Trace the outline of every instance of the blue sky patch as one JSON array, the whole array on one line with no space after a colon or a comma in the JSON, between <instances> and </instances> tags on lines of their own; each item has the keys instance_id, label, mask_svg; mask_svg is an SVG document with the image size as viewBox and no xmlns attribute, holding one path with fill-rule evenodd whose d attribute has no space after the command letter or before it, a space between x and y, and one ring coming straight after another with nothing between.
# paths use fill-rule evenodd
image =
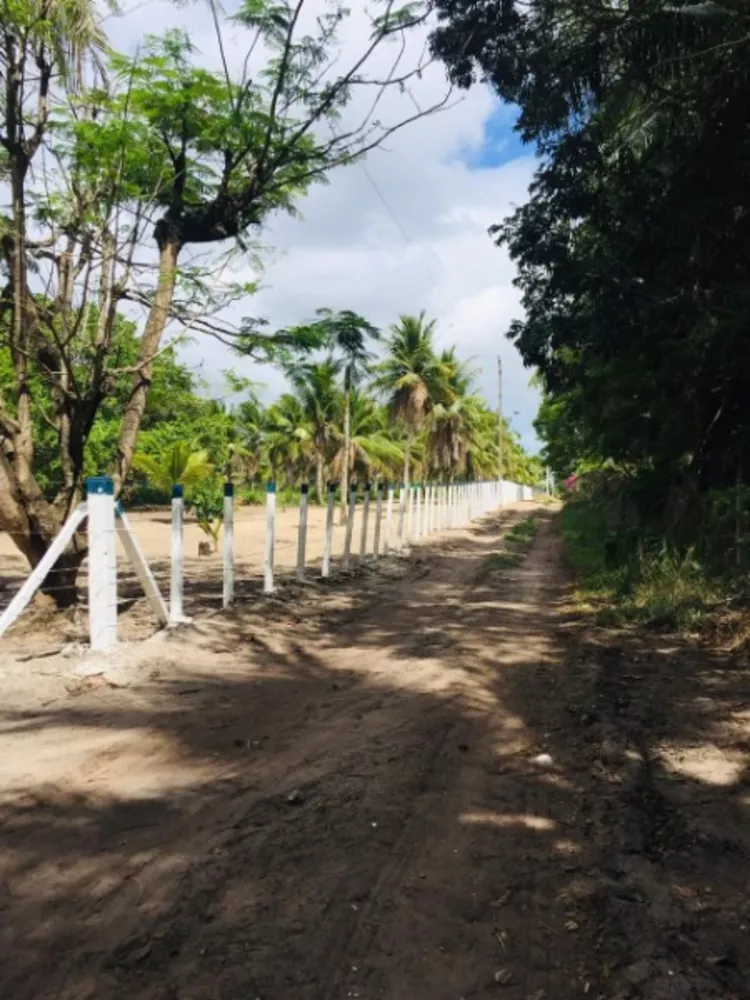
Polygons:
<instances>
[{"instance_id":1,"label":"blue sky patch","mask_svg":"<svg viewBox=\"0 0 750 1000\"><path fill-rule=\"evenodd\" d=\"M519 112L515 106L504 104L498 101L495 108L484 123L482 143L474 147L466 147L460 151L459 158L471 169L492 169L519 158L533 155L533 147L523 144L517 133L512 130Z\"/></svg>"}]
</instances>

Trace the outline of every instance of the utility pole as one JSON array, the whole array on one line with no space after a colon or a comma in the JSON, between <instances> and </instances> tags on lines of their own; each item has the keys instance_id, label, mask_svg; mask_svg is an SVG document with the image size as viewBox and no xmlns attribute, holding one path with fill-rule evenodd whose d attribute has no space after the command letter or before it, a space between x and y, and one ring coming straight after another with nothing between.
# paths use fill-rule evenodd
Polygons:
<instances>
[{"instance_id":1,"label":"utility pole","mask_svg":"<svg viewBox=\"0 0 750 1000\"><path fill-rule=\"evenodd\" d=\"M497 408L498 430L498 479L502 482L503 478L504 464L503 443L502 388L502 361L500 355L497 356L498 376L498 395Z\"/></svg>"}]
</instances>

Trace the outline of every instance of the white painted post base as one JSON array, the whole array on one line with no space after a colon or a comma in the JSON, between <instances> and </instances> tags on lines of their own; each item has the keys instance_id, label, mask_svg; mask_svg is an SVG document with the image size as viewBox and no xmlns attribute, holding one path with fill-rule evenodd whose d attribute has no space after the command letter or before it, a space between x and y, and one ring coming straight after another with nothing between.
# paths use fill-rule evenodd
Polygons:
<instances>
[{"instance_id":1,"label":"white painted post base","mask_svg":"<svg viewBox=\"0 0 750 1000\"><path fill-rule=\"evenodd\" d=\"M330 574L330 567L333 538L336 496L336 485L329 482L324 541L324 549L321 570L321 577L328 578Z\"/></svg>"},{"instance_id":2,"label":"white painted post base","mask_svg":"<svg viewBox=\"0 0 750 1000\"><path fill-rule=\"evenodd\" d=\"M112 648L117 642L117 595L116 572L115 520L114 485L111 477L94 477L87 480L88 533L89 546L88 573L90 640L92 650L100 651Z\"/></svg>"},{"instance_id":3,"label":"white painted post base","mask_svg":"<svg viewBox=\"0 0 750 1000\"><path fill-rule=\"evenodd\" d=\"M398 510L397 539L397 551L402 551L404 543L404 522L405 516L406 492L405 485L401 484L399 491Z\"/></svg>"},{"instance_id":4,"label":"white painted post base","mask_svg":"<svg viewBox=\"0 0 750 1000\"><path fill-rule=\"evenodd\" d=\"M172 488L172 501L171 510L172 516L170 601L169 610L169 623L174 625L187 622L191 619L185 618L183 604L184 580L184 493L182 484L175 484Z\"/></svg>"},{"instance_id":5,"label":"white painted post base","mask_svg":"<svg viewBox=\"0 0 750 1000\"><path fill-rule=\"evenodd\" d=\"M307 483L301 485L300 500L300 519L299 523L296 577L299 582L304 581L305 569L307 527L308 517L308 496L309 488Z\"/></svg>"},{"instance_id":6,"label":"white painted post base","mask_svg":"<svg viewBox=\"0 0 750 1000\"><path fill-rule=\"evenodd\" d=\"M344 549L342 561L342 569L348 570L350 565L351 547L356 507L357 488L355 484L350 488L345 538Z\"/></svg>"},{"instance_id":7,"label":"white painted post base","mask_svg":"<svg viewBox=\"0 0 750 1000\"><path fill-rule=\"evenodd\" d=\"M370 492L371 488L369 482L366 482L364 490L363 509L359 556L360 562L364 561L366 554L368 521L369 517L370 497Z\"/></svg>"},{"instance_id":8,"label":"white painted post base","mask_svg":"<svg viewBox=\"0 0 750 1000\"><path fill-rule=\"evenodd\" d=\"M274 561L275 539L276 493L275 482L269 482L267 487L266 518L266 536L264 570L264 593L269 594L274 593Z\"/></svg>"},{"instance_id":9,"label":"white painted post base","mask_svg":"<svg viewBox=\"0 0 750 1000\"><path fill-rule=\"evenodd\" d=\"M376 505L375 512L375 522L373 542L373 562L377 561L379 556L381 532L382 505L383 493L383 487L381 483L376 483L375 488Z\"/></svg>"},{"instance_id":10,"label":"white painted post base","mask_svg":"<svg viewBox=\"0 0 750 1000\"><path fill-rule=\"evenodd\" d=\"M234 561L233 524L233 502L234 488L232 483L228 482L224 484L224 526L223 549L223 607L228 609L234 598L234 588L235 582Z\"/></svg>"}]
</instances>

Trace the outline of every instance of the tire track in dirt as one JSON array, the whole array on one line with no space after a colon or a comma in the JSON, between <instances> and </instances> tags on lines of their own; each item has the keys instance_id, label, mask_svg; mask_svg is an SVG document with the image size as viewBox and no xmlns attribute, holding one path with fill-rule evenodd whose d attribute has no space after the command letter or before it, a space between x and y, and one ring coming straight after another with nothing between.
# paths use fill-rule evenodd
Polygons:
<instances>
[{"instance_id":1,"label":"tire track in dirt","mask_svg":"<svg viewBox=\"0 0 750 1000\"><path fill-rule=\"evenodd\" d=\"M17 1000L38 1000L53 979L58 1000L130 996L134 1000L333 1000L355 996L365 1000L472 1000L495 993L499 970L511 976L502 991L507 1000L525 1000L532 989L546 988L549 998L566 996L552 967L565 968L560 941L539 932L540 892L553 896L550 886L518 881L518 874L538 865L551 844L544 825L566 808L533 774L525 757L532 749L521 718L504 704L505 674L528 671L530 691L555 621L546 605L559 582L555 544L544 530L523 566L487 577L483 560L497 548L500 533L530 511L513 510L478 527L421 549L401 579L363 578L342 594L321 595L320 607L293 633L272 623L252 635L241 617L224 616L202 632L166 641L157 648L161 671L199 689L185 713L175 712L167 689L138 689L139 705L152 705L152 727L163 726L185 761L211 767L213 777L188 793L138 805L133 817L106 816L106 825L75 826L81 876L72 862L54 884L57 917L44 925L53 965L27 962L0 980ZM85 894L98 854L106 870L118 865L129 873L94 908ZM25 836L25 848L43 853L53 828ZM42 899L24 913L19 929L46 911ZM127 690L107 694L111 706L127 702ZM100 791L107 787L107 768L95 774ZM557 921L554 905L544 911L547 924ZM19 826L12 846L25 834Z\"/></svg>"}]
</instances>

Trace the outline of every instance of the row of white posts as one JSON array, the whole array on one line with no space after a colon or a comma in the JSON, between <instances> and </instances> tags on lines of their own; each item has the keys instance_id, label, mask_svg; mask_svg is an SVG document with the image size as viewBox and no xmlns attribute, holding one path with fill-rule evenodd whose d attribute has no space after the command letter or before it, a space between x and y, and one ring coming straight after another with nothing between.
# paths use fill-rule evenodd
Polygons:
<instances>
[{"instance_id":1,"label":"row of white posts","mask_svg":"<svg viewBox=\"0 0 750 1000\"><path fill-rule=\"evenodd\" d=\"M0 616L0 637L20 615L86 519L88 534L88 581L91 649L102 650L117 644L117 618L116 538L120 539L160 625L186 622L183 608L184 556L184 499L182 486L173 486L170 601L167 607L121 504L115 502L112 478L97 477L87 480L87 499L71 514L57 538ZM531 488L504 481L449 484L416 484L409 487L365 484L362 500L362 514L359 543L353 537L359 488L353 484L349 494L341 570L348 570L355 558L362 563L367 557L368 525L371 513L375 520L370 558L375 561L386 552L404 553L413 543L437 532L459 528L505 502L531 498ZM233 604L235 584L234 539L234 487L228 482L224 489L223 578L223 607ZM276 501L275 484L269 483L266 497L266 535L263 588L265 594L274 592L274 568ZM321 577L328 578L331 574L335 511L337 500L337 484L328 485ZM301 486L296 579L305 580L308 518L308 485Z\"/></svg>"},{"instance_id":2,"label":"row of white posts","mask_svg":"<svg viewBox=\"0 0 750 1000\"><path fill-rule=\"evenodd\" d=\"M453 484L416 484L409 487L367 483L364 488L359 543L353 536L359 492L357 485L352 485L347 502L347 512L341 570L349 570L355 558L362 563L367 557L368 526L371 515L375 518L370 558L375 561L385 552L402 552L414 543L436 532L462 527L475 518L511 499L531 499L531 491L521 496L517 484L491 481ZM171 619L177 621L182 619L183 496L181 487L174 487L172 504L172 584ZM234 573L233 486L226 483L224 500L223 568L224 572L223 605L228 608L234 597ZM266 594L274 592L274 567L276 496L275 484L269 483L266 497L266 536L263 589ZM331 572L337 485L331 482L328 487L325 518L324 543L320 573L323 578L329 577ZM309 489L304 483L300 491L300 511L295 578L305 580Z\"/></svg>"}]
</instances>

